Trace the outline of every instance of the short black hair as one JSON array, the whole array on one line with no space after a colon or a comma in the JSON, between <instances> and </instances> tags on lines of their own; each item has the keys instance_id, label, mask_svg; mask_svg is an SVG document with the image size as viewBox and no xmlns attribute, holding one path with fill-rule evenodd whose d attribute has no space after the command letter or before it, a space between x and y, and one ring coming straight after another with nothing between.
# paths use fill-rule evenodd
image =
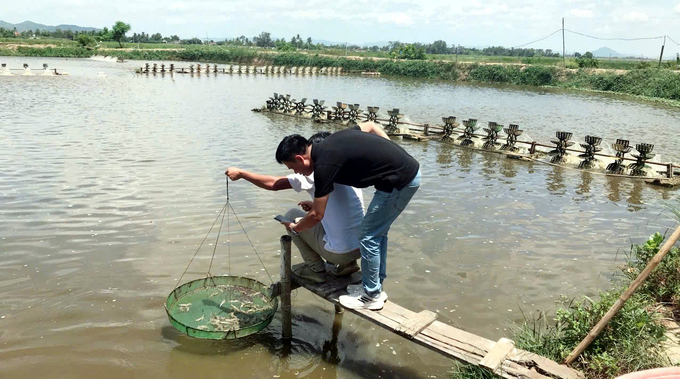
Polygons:
<instances>
[{"instance_id":1,"label":"short black hair","mask_svg":"<svg viewBox=\"0 0 680 379\"><path fill-rule=\"evenodd\" d=\"M327 137L331 135L331 133L327 131L322 131L313 135L308 139L308 143L311 144L317 144L323 142Z\"/></svg>"},{"instance_id":2,"label":"short black hair","mask_svg":"<svg viewBox=\"0 0 680 379\"><path fill-rule=\"evenodd\" d=\"M276 159L279 164L283 164L283 162L293 162L295 155L303 155L310 144L310 142L299 134L294 134L284 137L278 146L276 153Z\"/></svg>"}]
</instances>

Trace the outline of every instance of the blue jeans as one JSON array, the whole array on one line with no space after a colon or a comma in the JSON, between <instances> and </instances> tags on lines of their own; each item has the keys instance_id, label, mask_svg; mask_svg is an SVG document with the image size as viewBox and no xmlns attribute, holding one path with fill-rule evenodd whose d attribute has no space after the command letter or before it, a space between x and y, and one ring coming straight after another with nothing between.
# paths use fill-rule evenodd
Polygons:
<instances>
[{"instance_id":1,"label":"blue jeans","mask_svg":"<svg viewBox=\"0 0 680 379\"><path fill-rule=\"evenodd\" d=\"M400 190L395 189L390 193L378 190L376 191L361 225L360 241L362 280L364 290L370 297L377 298L381 293L382 283L386 277L387 236L390 226L405 208L420 186L421 174L420 169L416 176L407 186Z\"/></svg>"}]
</instances>

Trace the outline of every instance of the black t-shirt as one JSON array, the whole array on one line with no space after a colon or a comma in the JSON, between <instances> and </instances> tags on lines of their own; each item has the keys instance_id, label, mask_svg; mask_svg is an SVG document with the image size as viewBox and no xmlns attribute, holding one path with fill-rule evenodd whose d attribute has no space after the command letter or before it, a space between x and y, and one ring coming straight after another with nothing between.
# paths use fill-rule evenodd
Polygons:
<instances>
[{"instance_id":1,"label":"black t-shirt","mask_svg":"<svg viewBox=\"0 0 680 379\"><path fill-rule=\"evenodd\" d=\"M402 189L414 179L419 169L419 163L397 144L377 135L351 129L337 132L326 138L323 143L312 145L311 156L314 166L315 197L322 197L328 195L333 189L333 183L337 183L352 186L358 188L373 186L378 190L390 192L395 188Z\"/></svg>"}]
</instances>

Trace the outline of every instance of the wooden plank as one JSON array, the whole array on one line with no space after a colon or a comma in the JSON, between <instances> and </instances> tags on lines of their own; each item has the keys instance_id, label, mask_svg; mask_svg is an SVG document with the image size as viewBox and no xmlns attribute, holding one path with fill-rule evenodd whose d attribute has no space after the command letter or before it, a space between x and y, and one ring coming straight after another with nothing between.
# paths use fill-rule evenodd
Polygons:
<instances>
[{"instance_id":1,"label":"wooden plank","mask_svg":"<svg viewBox=\"0 0 680 379\"><path fill-rule=\"evenodd\" d=\"M500 351L499 344L485 338L464 331L439 321L434 320L409 338L416 343L442 355L475 365L479 365L489 355L488 361L498 353L493 352L495 346ZM505 359L495 358L499 363L495 369L483 366L501 377L508 379L582 379L583 375L577 371L535 354L517 349L511 349L506 355ZM412 311L390 301L386 303L381 311L345 309L383 328L404 336L409 336L403 330L417 330L432 316L425 311L418 313ZM327 283L317 284L293 276L293 280L303 287L333 303L340 306L339 296L346 294L346 285L357 280L353 279L338 280L331 277Z\"/></svg>"},{"instance_id":2,"label":"wooden plank","mask_svg":"<svg viewBox=\"0 0 680 379\"><path fill-rule=\"evenodd\" d=\"M307 289L316 294L325 298L334 293L340 291L345 290L349 284L357 283L361 281L361 272L356 272L351 275L342 277L335 277L331 275L327 275L328 279L325 283L315 283L305 279L298 277L295 273L298 267L304 265L304 262L293 266L292 272L293 282L299 286L303 286Z\"/></svg>"},{"instance_id":3,"label":"wooden plank","mask_svg":"<svg viewBox=\"0 0 680 379\"><path fill-rule=\"evenodd\" d=\"M412 338L437 319L437 314L428 310L424 310L416 314L416 316L408 319L397 327L396 332L403 335L407 336L408 338Z\"/></svg>"},{"instance_id":4,"label":"wooden plank","mask_svg":"<svg viewBox=\"0 0 680 379\"><path fill-rule=\"evenodd\" d=\"M494 346L482 359L479 363L480 366L488 367L491 371L496 371L501 365L508 355L514 348L514 342L506 338L501 338Z\"/></svg>"},{"instance_id":5,"label":"wooden plank","mask_svg":"<svg viewBox=\"0 0 680 379\"><path fill-rule=\"evenodd\" d=\"M582 373L567 366L560 364L542 356L527 351L516 349L518 350L511 352L506 359L526 367L537 367L539 371L546 372L552 376L567 379L582 379L586 377Z\"/></svg>"},{"instance_id":6,"label":"wooden plank","mask_svg":"<svg viewBox=\"0 0 680 379\"><path fill-rule=\"evenodd\" d=\"M291 245L292 237L285 235L280 238L282 256L280 269L281 297L282 323L282 339L292 339L292 319L291 284Z\"/></svg>"}]
</instances>

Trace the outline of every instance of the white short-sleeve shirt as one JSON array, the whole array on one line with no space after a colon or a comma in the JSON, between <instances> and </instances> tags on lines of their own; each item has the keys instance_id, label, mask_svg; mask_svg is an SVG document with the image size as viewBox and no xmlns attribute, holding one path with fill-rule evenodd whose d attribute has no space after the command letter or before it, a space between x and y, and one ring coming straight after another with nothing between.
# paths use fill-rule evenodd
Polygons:
<instances>
[{"instance_id":1,"label":"white short-sleeve shirt","mask_svg":"<svg viewBox=\"0 0 680 379\"><path fill-rule=\"evenodd\" d=\"M359 248L359 238L360 226L364 216L364 206L363 197L361 189L335 183L334 189L329 195L324 217L321 221L326 234L324 238L325 245L325 249L334 253L345 253L350 252ZM307 191L313 199L314 195L314 179L313 174L308 176L297 174L289 174L287 178L293 189L298 192Z\"/></svg>"}]
</instances>

